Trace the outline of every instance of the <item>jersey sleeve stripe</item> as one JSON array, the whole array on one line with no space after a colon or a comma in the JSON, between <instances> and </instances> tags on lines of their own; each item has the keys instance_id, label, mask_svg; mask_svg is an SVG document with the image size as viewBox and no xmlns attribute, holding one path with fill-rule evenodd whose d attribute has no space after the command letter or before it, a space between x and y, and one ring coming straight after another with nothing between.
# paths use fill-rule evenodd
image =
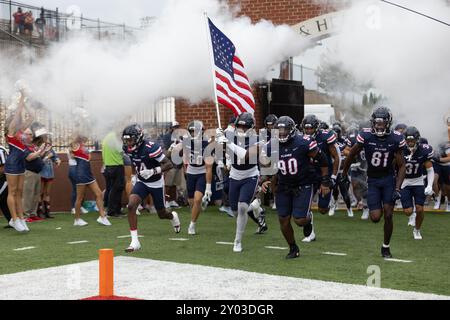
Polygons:
<instances>
[{"instance_id":1,"label":"jersey sleeve stripe","mask_svg":"<svg viewBox=\"0 0 450 320\"><path fill-rule=\"evenodd\" d=\"M162 153L162 150L160 146L155 152L149 154L150 157L153 158L157 157L158 156Z\"/></svg>"},{"instance_id":2,"label":"jersey sleeve stripe","mask_svg":"<svg viewBox=\"0 0 450 320\"><path fill-rule=\"evenodd\" d=\"M399 147L402 147L406 145L406 141L404 139L399 143Z\"/></svg>"},{"instance_id":3,"label":"jersey sleeve stripe","mask_svg":"<svg viewBox=\"0 0 450 320\"><path fill-rule=\"evenodd\" d=\"M364 143L364 138L360 135L358 133L357 140L359 143Z\"/></svg>"},{"instance_id":4,"label":"jersey sleeve stripe","mask_svg":"<svg viewBox=\"0 0 450 320\"><path fill-rule=\"evenodd\" d=\"M334 134L328 138L327 141L329 144L334 142L337 138L336 134Z\"/></svg>"},{"instance_id":5,"label":"jersey sleeve stripe","mask_svg":"<svg viewBox=\"0 0 450 320\"><path fill-rule=\"evenodd\" d=\"M312 150L316 148L317 146L317 142L316 141L312 141L309 145L309 150Z\"/></svg>"}]
</instances>

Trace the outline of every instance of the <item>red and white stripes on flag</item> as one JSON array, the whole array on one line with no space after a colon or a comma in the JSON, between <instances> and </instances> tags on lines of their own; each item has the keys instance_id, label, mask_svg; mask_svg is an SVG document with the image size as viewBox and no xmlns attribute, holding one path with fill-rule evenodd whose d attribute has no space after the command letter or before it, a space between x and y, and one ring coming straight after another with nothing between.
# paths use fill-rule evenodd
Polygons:
<instances>
[{"instance_id":1,"label":"red and white stripes on flag","mask_svg":"<svg viewBox=\"0 0 450 320\"><path fill-rule=\"evenodd\" d=\"M242 61L237 54L234 44L208 19L209 28L210 32L214 59L214 78L218 103L222 104L232 110L236 116L244 112L248 112L253 113L255 108L255 101L252 92L249 80Z\"/></svg>"}]
</instances>

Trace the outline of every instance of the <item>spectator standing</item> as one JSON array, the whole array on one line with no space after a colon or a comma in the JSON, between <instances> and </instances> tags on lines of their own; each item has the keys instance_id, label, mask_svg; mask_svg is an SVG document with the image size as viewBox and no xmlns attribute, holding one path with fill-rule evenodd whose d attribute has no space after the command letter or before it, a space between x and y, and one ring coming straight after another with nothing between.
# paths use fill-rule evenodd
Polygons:
<instances>
[{"instance_id":1,"label":"spectator standing","mask_svg":"<svg viewBox=\"0 0 450 320\"><path fill-rule=\"evenodd\" d=\"M24 31L25 35L32 36L33 30L34 18L31 11L27 11L29 12L25 13L24 24Z\"/></svg>"},{"instance_id":2,"label":"spectator standing","mask_svg":"<svg viewBox=\"0 0 450 320\"><path fill-rule=\"evenodd\" d=\"M17 12L16 11L13 15L14 21L13 33L15 34L20 33L18 34L23 34L24 30L24 19L25 17L21 7L18 7Z\"/></svg>"},{"instance_id":3,"label":"spectator standing","mask_svg":"<svg viewBox=\"0 0 450 320\"><path fill-rule=\"evenodd\" d=\"M122 194L125 188L124 169L124 162L123 157L122 144L116 132L112 131L105 136L102 142L102 156L104 168L104 175L106 182L106 188L105 197L108 208L107 212L108 216L112 216L117 217L121 215L121 207Z\"/></svg>"},{"instance_id":4,"label":"spectator standing","mask_svg":"<svg viewBox=\"0 0 450 320\"><path fill-rule=\"evenodd\" d=\"M44 31L46 23L45 17L44 14L44 10L45 9L41 8L41 12L39 18L37 18L35 22L37 29L40 38L44 38Z\"/></svg>"},{"instance_id":5,"label":"spectator standing","mask_svg":"<svg viewBox=\"0 0 450 320\"><path fill-rule=\"evenodd\" d=\"M39 157L32 159L27 159L25 163L25 169L26 167L24 183L23 206L25 214L28 216L27 222L32 222L42 220L42 218L38 217L37 212L41 191L41 184L40 173L44 167L44 163L43 159L46 155L50 148L44 141L43 137L47 132L45 128L42 128L40 124L34 123L31 129L27 129L23 132L28 136L32 135L32 139L31 143L26 143L27 147L31 153L40 151Z\"/></svg>"}]
</instances>

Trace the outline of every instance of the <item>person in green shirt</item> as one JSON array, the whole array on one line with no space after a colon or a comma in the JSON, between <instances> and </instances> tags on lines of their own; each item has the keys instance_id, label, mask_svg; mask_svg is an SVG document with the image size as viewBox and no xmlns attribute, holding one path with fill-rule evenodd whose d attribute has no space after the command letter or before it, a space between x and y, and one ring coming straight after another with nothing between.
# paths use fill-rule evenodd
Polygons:
<instances>
[{"instance_id":1,"label":"person in green shirt","mask_svg":"<svg viewBox=\"0 0 450 320\"><path fill-rule=\"evenodd\" d=\"M103 174L106 182L106 188L104 198L105 207L109 207L107 211L108 216L119 216L122 214L121 207L122 194L125 187L124 168L122 145L118 132L110 131L102 141L102 155L104 170Z\"/></svg>"}]
</instances>

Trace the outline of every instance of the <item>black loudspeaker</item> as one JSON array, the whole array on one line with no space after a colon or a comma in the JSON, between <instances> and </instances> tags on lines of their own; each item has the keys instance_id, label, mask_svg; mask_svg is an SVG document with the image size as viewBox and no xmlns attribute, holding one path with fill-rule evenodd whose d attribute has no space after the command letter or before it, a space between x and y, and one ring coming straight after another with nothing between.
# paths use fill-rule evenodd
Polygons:
<instances>
[{"instance_id":1,"label":"black loudspeaker","mask_svg":"<svg viewBox=\"0 0 450 320\"><path fill-rule=\"evenodd\" d=\"M304 87L301 81L297 81L278 79L272 79L272 82L265 84L259 86L260 90L260 102L262 111L263 119L269 114L274 114L279 117L282 116L289 116L294 119L295 122L300 122L304 116Z\"/></svg>"}]
</instances>

